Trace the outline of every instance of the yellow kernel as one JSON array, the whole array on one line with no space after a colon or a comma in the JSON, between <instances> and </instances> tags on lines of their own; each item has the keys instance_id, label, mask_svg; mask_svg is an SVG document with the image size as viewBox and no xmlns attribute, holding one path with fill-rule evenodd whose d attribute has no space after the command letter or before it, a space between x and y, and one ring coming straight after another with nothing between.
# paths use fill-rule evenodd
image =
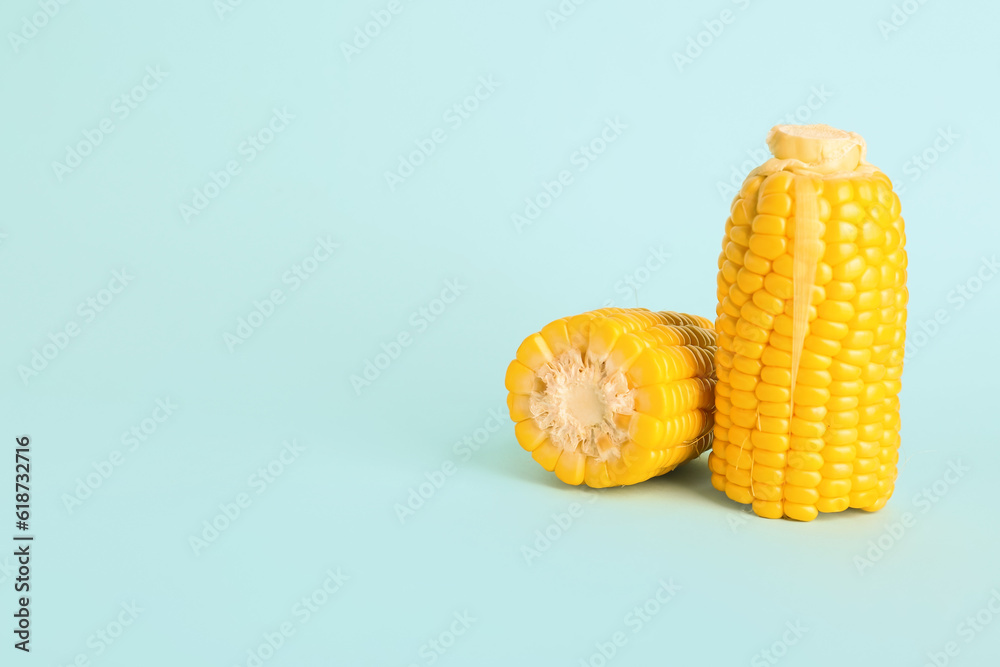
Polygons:
<instances>
[{"instance_id":1,"label":"yellow kernel","mask_svg":"<svg viewBox=\"0 0 1000 667\"><path fill-rule=\"evenodd\" d=\"M755 343L738 337L733 340L732 352L753 359L762 359L765 349L765 345L760 343ZM867 358L864 363L867 363Z\"/></svg>"},{"instance_id":2,"label":"yellow kernel","mask_svg":"<svg viewBox=\"0 0 1000 667\"><path fill-rule=\"evenodd\" d=\"M762 310L751 301L744 304L741 308L741 318L746 321L764 330L770 330L773 326L774 317Z\"/></svg>"},{"instance_id":3,"label":"yellow kernel","mask_svg":"<svg viewBox=\"0 0 1000 667\"><path fill-rule=\"evenodd\" d=\"M790 449L800 453L816 453L821 451L825 445L824 439L816 438L806 438L798 436L792 436L789 441ZM819 457L820 464L822 464L822 458Z\"/></svg>"},{"instance_id":4,"label":"yellow kernel","mask_svg":"<svg viewBox=\"0 0 1000 667\"><path fill-rule=\"evenodd\" d=\"M825 513L832 513L841 512L848 508L849 504L849 497L843 496L833 498L821 497L819 501L817 501L816 506L817 511Z\"/></svg>"},{"instance_id":5,"label":"yellow kernel","mask_svg":"<svg viewBox=\"0 0 1000 667\"><path fill-rule=\"evenodd\" d=\"M786 252L788 242L785 237L765 234L754 234L749 241L749 248L756 254L767 259L773 260Z\"/></svg>"},{"instance_id":6,"label":"yellow kernel","mask_svg":"<svg viewBox=\"0 0 1000 667\"><path fill-rule=\"evenodd\" d=\"M851 397L847 396L839 396L835 397L831 396L831 399L827 402L826 406L829 411L839 411L853 409L859 405L859 398L856 396Z\"/></svg>"},{"instance_id":7,"label":"yellow kernel","mask_svg":"<svg viewBox=\"0 0 1000 667\"><path fill-rule=\"evenodd\" d=\"M811 406L795 405L795 416L808 421L813 421L817 422L824 421L827 413L827 408L824 406Z\"/></svg>"},{"instance_id":8,"label":"yellow kernel","mask_svg":"<svg viewBox=\"0 0 1000 667\"><path fill-rule=\"evenodd\" d=\"M858 227L855 225L842 220L830 220L826 225L824 239L828 244L833 243L850 243L854 242L858 235Z\"/></svg>"},{"instance_id":9,"label":"yellow kernel","mask_svg":"<svg viewBox=\"0 0 1000 667\"><path fill-rule=\"evenodd\" d=\"M817 306L817 315L822 319L838 322L849 322L854 315L854 309L851 303L843 301L827 300Z\"/></svg>"},{"instance_id":10,"label":"yellow kernel","mask_svg":"<svg viewBox=\"0 0 1000 667\"><path fill-rule=\"evenodd\" d=\"M758 400L776 403L783 403L788 401L791 396L790 389L786 387L781 387L762 382L756 386L755 393Z\"/></svg>"},{"instance_id":11,"label":"yellow kernel","mask_svg":"<svg viewBox=\"0 0 1000 667\"><path fill-rule=\"evenodd\" d=\"M813 521L818 515L818 511L815 506L796 503L789 501L783 503L784 514L792 519L800 521Z\"/></svg>"},{"instance_id":12,"label":"yellow kernel","mask_svg":"<svg viewBox=\"0 0 1000 667\"><path fill-rule=\"evenodd\" d=\"M751 294L758 290L763 286L764 280L763 276L748 270L745 265L737 272L736 283L740 289L747 294Z\"/></svg>"},{"instance_id":13,"label":"yellow kernel","mask_svg":"<svg viewBox=\"0 0 1000 667\"><path fill-rule=\"evenodd\" d=\"M824 370L809 368L799 368L797 376L797 384L813 387L829 387L833 380L832 375L828 370Z\"/></svg>"},{"instance_id":14,"label":"yellow kernel","mask_svg":"<svg viewBox=\"0 0 1000 667\"><path fill-rule=\"evenodd\" d=\"M827 446L848 445L852 444L858 440L858 431L854 428L848 428L838 429L828 428L824 436L824 441Z\"/></svg>"},{"instance_id":15,"label":"yellow kernel","mask_svg":"<svg viewBox=\"0 0 1000 667\"><path fill-rule=\"evenodd\" d=\"M849 301L854 298L857 293L857 288L853 282L847 281L841 281L833 280L825 286L826 294L827 298L840 301Z\"/></svg>"},{"instance_id":16,"label":"yellow kernel","mask_svg":"<svg viewBox=\"0 0 1000 667\"><path fill-rule=\"evenodd\" d=\"M801 451L792 449L788 455L789 467L795 469L806 471L818 471L823 467L824 463L823 459L820 453L816 451Z\"/></svg>"},{"instance_id":17,"label":"yellow kernel","mask_svg":"<svg viewBox=\"0 0 1000 667\"><path fill-rule=\"evenodd\" d=\"M783 503L779 501L766 501L755 498L752 503L753 512L757 515L764 518L780 519L784 516L783 507Z\"/></svg>"},{"instance_id":18,"label":"yellow kernel","mask_svg":"<svg viewBox=\"0 0 1000 667\"><path fill-rule=\"evenodd\" d=\"M730 240L745 248L748 246L748 242L750 235L750 227L747 225L733 225L727 234Z\"/></svg>"},{"instance_id":19,"label":"yellow kernel","mask_svg":"<svg viewBox=\"0 0 1000 667\"><path fill-rule=\"evenodd\" d=\"M738 271L741 267L729 260L727 258L720 267L720 273L727 284L731 284L735 282Z\"/></svg>"},{"instance_id":20,"label":"yellow kernel","mask_svg":"<svg viewBox=\"0 0 1000 667\"><path fill-rule=\"evenodd\" d=\"M759 376L763 367L762 363L758 360L745 357L741 355L733 355L731 367L752 376Z\"/></svg>"},{"instance_id":21,"label":"yellow kernel","mask_svg":"<svg viewBox=\"0 0 1000 667\"><path fill-rule=\"evenodd\" d=\"M823 256L823 260L832 266L835 266L858 255L859 251L858 246L853 243L828 243Z\"/></svg>"},{"instance_id":22,"label":"yellow kernel","mask_svg":"<svg viewBox=\"0 0 1000 667\"><path fill-rule=\"evenodd\" d=\"M822 480L822 474L815 470L805 470L789 467L786 470L786 483L795 487L812 489L819 485Z\"/></svg>"},{"instance_id":23,"label":"yellow kernel","mask_svg":"<svg viewBox=\"0 0 1000 667\"><path fill-rule=\"evenodd\" d=\"M788 402L778 403L774 402L762 401L758 404L757 410L759 415L775 417L786 419L791 416L790 406Z\"/></svg>"},{"instance_id":24,"label":"yellow kernel","mask_svg":"<svg viewBox=\"0 0 1000 667\"><path fill-rule=\"evenodd\" d=\"M882 281L882 270L888 271L892 269L886 264L879 268L870 266L866 268L859 274L852 279L855 283L858 289L863 291L879 288ZM860 261L864 261L857 258Z\"/></svg>"},{"instance_id":25,"label":"yellow kernel","mask_svg":"<svg viewBox=\"0 0 1000 667\"><path fill-rule=\"evenodd\" d=\"M781 387L790 387L791 376L791 372L789 368L781 368L770 366L762 366L760 373L761 380L769 384Z\"/></svg>"},{"instance_id":26,"label":"yellow kernel","mask_svg":"<svg viewBox=\"0 0 1000 667\"><path fill-rule=\"evenodd\" d=\"M786 254L775 259L772 263L772 269L779 275L789 279L793 278L794 264L792 257Z\"/></svg>"},{"instance_id":27,"label":"yellow kernel","mask_svg":"<svg viewBox=\"0 0 1000 667\"><path fill-rule=\"evenodd\" d=\"M757 274L766 275L771 271L771 262L750 250L747 250L744 256L744 261L743 266ZM736 279L734 273L734 278L730 282Z\"/></svg>"},{"instance_id":28,"label":"yellow kernel","mask_svg":"<svg viewBox=\"0 0 1000 667\"><path fill-rule=\"evenodd\" d=\"M850 281L862 275L868 266L863 258L859 256L854 257L834 266L832 275L833 279L840 281Z\"/></svg>"},{"instance_id":29,"label":"yellow kernel","mask_svg":"<svg viewBox=\"0 0 1000 667\"><path fill-rule=\"evenodd\" d=\"M756 343L764 343L768 341L769 335L766 330L756 325L741 317L737 324L737 336L748 341Z\"/></svg>"},{"instance_id":30,"label":"yellow kernel","mask_svg":"<svg viewBox=\"0 0 1000 667\"><path fill-rule=\"evenodd\" d=\"M857 426L859 422L859 414L858 410L846 410L844 411L830 412L827 421L828 425L832 428L848 428Z\"/></svg>"},{"instance_id":31,"label":"yellow kernel","mask_svg":"<svg viewBox=\"0 0 1000 667\"><path fill-rule=\"evenodd\" d=\"M862 350L870 348L874 344L875 335L873 331L869 330L853 330L840 342L843 348L854 350Z\"/></svg>"},{"instance_id":32,"label":"yellow kernel","mask_svg":"<svg viewBox=\"0 0 1000 667\"><path fill-rule=\"evenodd\" d=\"M852 201L846 201L837 206L833 207L831 215L833 218L855 224L860 224L865 217L865 209L856 202Z\"/></svg>"},{"instance_id":33,"label":"yellow kernel","mask_svg":"<svg viewBox=\"0 0 1000 667\"><path fill-rule=\"evenodd\" d=\"M809 350L819 354L831 357L841 350L841 344L837 341L826 339L810 334L805 337L804 342L804 347Z\"/></svg>"},{"instance_id":34,"label":"yellow kernel","mask_svg":"<svg viewBox=\"0 0 1000 667\"><path fill-rule=\"evenodd\" d=\"M759 358L767 366L789 369L791 368L791 353L782 351L772 346L768 345L762 352Z\"/></svg>"},{"instance_id":35,"label":"yellow kernel","mask_svg":"<svg viewBox=\"0 0 1000 667\"><path fill-rule=\"evenodd\" d=\"M835 360L841 361L847 364L858 367L859 369L870 361L872 353L870 349L851 349L845 346L835 357Z\"/></svg>"},{"instance_id":36,"label":"yellow kernel","mask_svg":"<svg viewBox=\"0 0 1000 667\"><path fill-rule=\"evenodd\" d=\"M733 304L738 308L740 307L749 300L749 296L741 290L735 284L730 287L728 295Z\"/></svg>"},{"instance_id":37,"label":"yellow kernel","mask_svg":"<svg viewBox=\"0 0 1000 667\"><path fill-rule=\"evenodd\" d=\"M821 422L815 422L807 421L799 417L794 417L790 420L791 426L791 431L792 435L810 438L816 438L824 436L827 429L826 425Z\"/></svg>"},{"instance_id":38,"label":"yellow kernel","mask_svg":"<svg viewBox=\"0 0 1000 667\"><path fill-rule=\"evenodd\" d=\"M795 178L793 173L785 171L779 171L765 177L760 186L760 194L785 193L790 189Z\"/></svg>"},{"instance_id":39,"label":"yellow kernel","mask_svg":"<svg viewBox=\"0 0 1000 667\"><path fill-rule=\"evenodd\" d=\"M812 387L797 384L795 388L794 399L794 403L809 406L824 406L832 393L826 388Z\"/></svg>"},{"instance_id":40,"label":"yellow kernel","mask_svg":"<svg viewBox=\"0 0 1000 667\"><path fill-rule=\"evenodd\" d=\"M752 225L752 231L756 234L768 234L780 236L785 236L786 228L786 219L775 215L759 214L754 218Z\"/></svg>"},{"instance_id":41,"label":"yellow kernel","mask_svg":"<svg viewBox=\"0 0 1000 667\"><path fill-rule=\"evenodd\" d=\"M757 377L750 375L734 369L731 371L729 383L733 389L740 391L753 391L759 381Z\"/></svg>"},{"instance_id":42,"label":"yellow kernel","mask_svg":"<svg viewBox=\"0 0 1000 667\"><path fill-rule=\"evenodd\" d=\"M818 491L813 488L803 488L799 486L786 485L783 489L783 494L785 499L794 503L805 505L814 505L820 498Z\"/></svg>"},{"instance_id":43,"label":"yellow kernel","mask_svg":"<svg viewBox=\"0 0 1000 667\"><path fill-rule=\"evenodd\" d=\"M786 434L789 432L789 420L772 417L760 416L758 419L758 426L759 430L765 433Z\"/></svg>"},{"instance_id":44,"label":"yellow kernel","mask_svg":"<svg viewBox=\"0 0 1000 667\"><path fill-rule=\"evenodd\" d=\"M755 504L762 501L775 502L781 500L781 485L768 484L754 480L751 486Z\"/></svg>"},{"instance_id":45,"label":"yellow kernel","mask_svg":"<svg viewBox=\"0 0 1000 667\"><path fill-rule=\"evenodd\" d=\"M824 186L823 198L828 200L831 204L835 205L849 201L853 198L853 189L849 180L827 181Z\"/></svg>"},{"instance_id":46,"label":"yellow kernel","mask_svg":"<svg viewBox=\"0 0 1000 667\"><path fill-rule=\"evenodd\" d=\"M783 484L784 480L784 472L783 468L776 468L756 463L751 470L751 478L755 481L767 485L772 485L779 486Z\"/></svg>"},{"instance_id":47,"label":"yellow kernel","mask_svg":"<svg viewBox=\"0 0 1000 667\"><path fill-rule=\"evenodd\" d=\"M763 432L755 429L751 434L751 442L754 447L773 452L786 452L789 448L789 436L786 434Z\"/></svg>"},{"instance_id":48,"label":"yellow kernel","mask_svg":"<svg viewBox=\"0 0 1000 667\"><path fill-rule=\"evenodd\" d=\"M793 282L788 278L777 273L771 272L764 277L764 288L771 294L781 299L791 299L794 293Z\"/></svg>"},{"instance_id":49,"label":"yellow kernel","mask_svg":"<svg viewBox=\"0 0 1000 667\"><path fill-rule=\"evenodd\" d=\"M755 448L752 453L752 457L755 464L759 464L773 468L784 468L786 464L786 454L782 451L771 451L761 448Z\"/></svg>"},{"instance_id":50,"label":"yellow kernel","mask_svg":"<svg viewBox=\"0 0 1000 667\"><path fill-rule=\"evenodd\" d=\"M778 315L784 312L785 303L782 299L777 297L765 290L759 290L754 292L751 301L763 311L771 315ZM766 287L766 278L765 280L765 289Z\"/></svg>"},{"instance_id":51,"label":"yellow kernel","mask_svg":"<svg viewBox=\"0 0 1000 667\"><path fill-rule=\"evenodd\" d=\"M774 326L774 331L781 335L788 336L792 336L794 332L794 319L783 312L775 317Z\"/></svg>"},{"instance_id":52,"label":"yellow kernel","mask_svg":"<svg viewBox=\"0 0 1000 667\"><path fill-rule=\"evenodd\" d=\"M857 396L864 390L865 384L863 380L858 379L856 380L831 382L829 386L829 391L832 396Z\"/></svg>"},{"instance_id":53,"label":"yellow kernel","mask_svg":"<svg viewBox=\"0 0 1000 667\"><path fill-rule=\"evenodd\" d=\"M782 193L775 193L767 194L761 193L757 202L757 209L759 215L761 213L786 218L792 213L793 202L789 195Z\"/></svg>"}]
</instances>

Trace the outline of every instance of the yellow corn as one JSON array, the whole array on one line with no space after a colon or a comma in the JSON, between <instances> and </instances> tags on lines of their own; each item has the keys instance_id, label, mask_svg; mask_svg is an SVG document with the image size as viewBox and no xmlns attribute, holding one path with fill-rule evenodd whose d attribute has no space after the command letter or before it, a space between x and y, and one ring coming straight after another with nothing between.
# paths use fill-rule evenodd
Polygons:
<instances>
[{"instance_id":1,"label":"yellow corn","mask_svg":"<svg viewBox=\"0 0 1000 667\"><path fill-rule=\"evenodd\" d=\"M692 315L636 309L607 308L554 321L524 340L507 370L508 406L518 442L537 462L567 484L601 487L634 484L664 473L701 454L712 444L715 335L710 320Z\"/></svg>"},{"instance_id":2,"label":"yellow corn","mask_svg":"<svg viewBox=\"0 0 1000 667\"><path fill-rule=\"evenodd\" d=\"M717 321L715 441L709 459L713 486L762 517L812 520L820 512L837 512L852 507L872 511L882 508L893 492L900 439L899 405L907 304L905 239L899 201L888 178L864 160L866 146L860 136L824 126L776 126L767 138L774 157L750 173L732 204L719 261Z\"/></svg>"}]
</instances>

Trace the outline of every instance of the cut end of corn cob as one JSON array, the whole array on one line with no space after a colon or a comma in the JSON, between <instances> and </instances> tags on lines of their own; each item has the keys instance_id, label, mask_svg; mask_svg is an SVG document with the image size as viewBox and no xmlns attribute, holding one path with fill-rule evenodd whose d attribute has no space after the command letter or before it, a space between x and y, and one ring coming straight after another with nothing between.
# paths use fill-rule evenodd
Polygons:
<instances>
[{"instance_id":1,"label":"cut end of corn cob","mask_svg":"<svg viewBox=\"0 0 1000 667\"><path fill-rule=\"evenodd\" d=\"M751 172L733 202L720 256L718 281L715 439L709 461L714 487L764 517L812 520L821 512L840 512L850 507L873 511L882 508L893 492L900 440L899 397L902 375L907 302L905 236L900 203L887 176L864 161L865 143L859 136L824 126L778 126L771 130L767 141L775 157Z\"/></svg>"},{"instance_id":2,"label":"cut end of corn cob","mask_svg":"<svg viewBox=\"0 0 1000 667\"><path fill-rule=\"evenodd\" d=\"M603 309L555 321L525 339L507 370L508 405L519 443L544 467L569 484L602 487L632 484L660 475L699 455L711 445L715 336L710 320L673 312L654 312L638 309Z\"/></svg>"},{"instance_id":3,"label":"cut end of corn cob","mask_svg":"<svg viewBox=\"0 0 1000 667\"><path fill-rule=\"evenodd\" d=\"M862 137L858 134L837 129L827 125L817 124L815 125L779 125L772 128L767 137L767 145L776 159L796 161L809 166L810 170L820 173L850 172L856 169L862 162L865 156L866 146Z\"/></svg>"}]
</instances>

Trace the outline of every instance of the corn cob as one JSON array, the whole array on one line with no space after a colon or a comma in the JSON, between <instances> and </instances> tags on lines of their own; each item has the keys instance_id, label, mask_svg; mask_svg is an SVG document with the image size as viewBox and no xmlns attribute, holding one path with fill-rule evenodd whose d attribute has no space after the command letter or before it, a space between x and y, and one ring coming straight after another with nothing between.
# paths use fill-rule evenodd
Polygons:
<instances>
[{"instance_id":1,"label":"corn cob","mask_svg":"<svg viewBox=\"0 0 1000 667\"><path fill-rule=\"evenodd\" d=\"M698 456L711 446L715 337L710 320L685 314L634 309L607 308L554 321L524 340L507 370L508 406L518 442L537 462L567 484L601 487L634 484L664 473Z\"/></svg>"},{"instance_id":2,"label":"corn cob","mask_svg":"<svg viewBox=\"0 0 1000 667\"><path fill-rule=\"evenodd\" d=\"M825 126L776 126L767 137L773 157L748 175L732 204L719 261L717 321L715 441L709 459L713 486L762 517L812 520L820 512L839 512L851 507L872 511L882 508L893 492L900 439L899 403L907 305L905 236L899 201L888 178L865 160L865 143L860 136Z\"/></svg>"}]
</instances>

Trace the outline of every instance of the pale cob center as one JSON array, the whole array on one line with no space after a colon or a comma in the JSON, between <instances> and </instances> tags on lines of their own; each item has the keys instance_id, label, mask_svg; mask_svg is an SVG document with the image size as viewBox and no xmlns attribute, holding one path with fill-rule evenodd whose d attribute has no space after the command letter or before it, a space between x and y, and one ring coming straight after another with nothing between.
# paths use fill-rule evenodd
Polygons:
<instances>
[{"instance_id":1,"label":"pale cob center","mask_svg":"<svg viewBox=\"0 0 1000 667\"><path fill-rule=\"evenodd\" d=\"M577 452L604 461L619 457L621 446L628 440L628 432L617 425L615 414L632 414L635 399L621 370L609 374L603 362L585 360L578 350L568 350L539 369L536 376L544 386L532 392L529 405L532 415L540 427L547 432L552 443L564 451Z\"/></svg>"}]
</instances>

